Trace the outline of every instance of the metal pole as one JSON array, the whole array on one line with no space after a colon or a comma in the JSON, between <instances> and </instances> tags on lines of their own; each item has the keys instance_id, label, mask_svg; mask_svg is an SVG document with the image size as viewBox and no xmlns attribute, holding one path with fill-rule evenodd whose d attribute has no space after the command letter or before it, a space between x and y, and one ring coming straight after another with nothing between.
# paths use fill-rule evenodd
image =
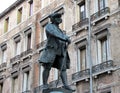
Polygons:
<instances>
[{"instance_id":1,"label":"metal pole","mask_svg":"<svg viewBox=\"0 0 120 93\"><path fill-rule=\"evenodd\" d=\"M88 57L89 61L90 75L90 93L93 93L93 86L92 73L92 62L91 49L91 24L90 11L90 7L91 1L89 0L87 0L88 4L88 16L89 22L88 35Z\"/></svg>"}]
</instances>

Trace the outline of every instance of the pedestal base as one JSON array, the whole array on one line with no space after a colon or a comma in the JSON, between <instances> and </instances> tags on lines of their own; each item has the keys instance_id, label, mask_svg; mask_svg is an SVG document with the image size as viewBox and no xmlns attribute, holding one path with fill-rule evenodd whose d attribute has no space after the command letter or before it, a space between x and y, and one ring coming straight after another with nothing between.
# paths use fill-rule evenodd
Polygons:
<instances>
[{"instance_id":1,"label":"pedestal base","mask_svg":"<svg viewBox=\"0 0 120 93\"><path fill-rule=\"evenodd\" d=\"M53 88L44 90L43 91L42 93L72 93L72 91L67 90L63 88Z\"/></svg>"}]
</instances>

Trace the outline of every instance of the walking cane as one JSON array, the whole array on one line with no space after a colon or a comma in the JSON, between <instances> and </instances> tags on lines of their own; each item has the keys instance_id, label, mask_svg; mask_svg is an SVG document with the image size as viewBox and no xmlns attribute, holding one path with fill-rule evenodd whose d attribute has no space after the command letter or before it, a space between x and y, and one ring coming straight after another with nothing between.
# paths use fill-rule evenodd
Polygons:
<instances>
[{"instance_id":1,"label":"walking cane","mask_svg":"<svg viewBox=\"0 0 120 93\"><path fill-rule=\"evenodd\" d=\"M65 48L67 48L65 50L63 62L61 67L60 72L58 76L58 80L56 80L56 89L59 82L60 76L60 75L62 71L64 64L65 61L67 56L66 53L67 55L67 49L69 44L67 43ZM76 33L72 33L69 37L69 38L76 35Z\"/></svg>"},{"instance_id":2,"label":"walking cane","mask_svg":"<svg viewBox=\"0 0 120 93\"><path fill-rule=\"evenodd\" d=\"M66 47L63 60L61 68L58 76L58 80L56 82L56 89L59 82L60 78L60 75L62 71L64 64L65 60L66 62L66 55L67 57L66 53L67 55L67 50L68 44L66 44L66 45L65 49Z\"/></svg>"}]
</instances>

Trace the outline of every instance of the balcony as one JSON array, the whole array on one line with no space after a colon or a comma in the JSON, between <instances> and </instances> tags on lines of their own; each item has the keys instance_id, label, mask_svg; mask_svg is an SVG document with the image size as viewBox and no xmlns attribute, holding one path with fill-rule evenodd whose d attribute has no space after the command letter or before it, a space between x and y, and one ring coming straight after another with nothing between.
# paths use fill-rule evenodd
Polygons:
<instances>
[{"instance_id":1,"label":"balcony","mask_svg":"<svg viewBox=\"0 0 120 93\"><path fill-rule=\"evenodd\" d=\"M10 59L10 63L13 64L14 64L19 61L21 60L21 58L26 56L32 53L33 52L32 49L29 49L25 51L21 53L21 54L14 57Z\"/></svg>"},{"instance_id":2,"label":"balcony","mask_svg":"<svg viewBox=\"0 0 120 93\"><path fill-rule=\"evenodd\" d=\"M110 8L108 7L105 8L97 12L92 15L91 16L91 22L92 20L94 24L96 21L99 21L103 19L103 18L107 19L107 17L108 17L110 12Z\"/></svg>"},{"instance_id":3,"label":"balcony","mask_svg":"<svg viewBox=\"0 0 120 93\"><path fill-rule=\"evenodd\" d=\"M109 60L107 61L97 65L93 66L92 69L93 76L95 76L108 72L106 73L110 73L113 69L114 65L113 66L113 61L111 60ZM76 73L72 74L72 78L73 82L82 81L83 80L87 80L88 79L90 74L90 70L89 69L85 69L87 70L80 71Z\"/></svg>"},{"instance_id":4,"label":"balcony","mask_svg":"<svg viewBox=\"0 0 120 93\"><path fill-rule=\"evenodd\" d=\"M16 62L16 61L20 60L20 55L18 55L10 59L10 63Z\"/></svg>"},{"instance_id":5,"label":"balcony","mask_svg":"<svg viewBox=\"0 0 120 93\"><path fill-rule=\"evenodd\" d=\"M93 75L97 75L103 73L108 72L112 70L114 65L113 66L113 61L111 60L104 62L100 64L93 66L92 71L93 69L92 73L93 71Z\"/></svg>"},{"instance_id":6,"label":"balcony","mask_svg":"<svg viewBox=\"0 0 120 93\"><path fill-rule=\"evenodd\" d=\"M48 40L45 40L40 43L36 45L36 47L37 49L42 48L43 48L47 41Z\"/></svg>"},{"instance_id":7,"label":"balcony","mask_svg":"<svg viewBox=\"0 0 120 93\"><path fill-rule=\"evenodd\" d=\"M73 74L72 77L73 82L75 82L83 80L89 78L90 70L88 69L84 70L83 70Z\"/></svg>"},{"instance_id":8,"label":"balcony","mask_svg":"<svg viewBox=\"0 0 120 93\"><path fill-rule=\"evenodd\" d=\"M20 57L24 57L32 53L33 52L32 49L29 49L25 51L20 54Z\"/></svg>"},{"instance_id":9,"label":"balcony","mask_svg":"<svg viewBox=\"0 0 120 93\"><path fill-rule=\"evenodd\" d=\"M0 66L0 70L7 67L7 63L5 62L6 63L2 63Z\"/></svg>"},{"instance_id":10,"label":"balcony","mask_svg":"<svg viewBox=\"0 0 120 93\"><path fill-rule=\"evenodd\" d=\"M72 26L72 30L75 31L85 25L88 24L88 18L86 18L77 23Z\"/></svg>"}]
</instances>

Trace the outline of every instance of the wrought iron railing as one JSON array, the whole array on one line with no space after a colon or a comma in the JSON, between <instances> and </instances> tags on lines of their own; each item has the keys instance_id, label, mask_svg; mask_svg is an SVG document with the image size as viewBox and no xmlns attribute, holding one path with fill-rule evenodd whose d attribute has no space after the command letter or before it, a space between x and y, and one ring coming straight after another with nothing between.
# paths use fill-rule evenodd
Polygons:
<instances>
[{"instance_id":1,"label":"wrought iron railing","mask_svg":"<svg viewBox=\"0 0 120 93\"><path fill-rule=\"evenodd\" d=\"M112 60L107 60L109 61L103 62L100 64L96 65L92 67L92 73L94 74L98 74L106 72L112 70L112 69L114 66L114 65ZM85 77L89 77L90 72L89 71L91 70L87 69L86 70L80 71L73 74L72 75L72 79L73 81L77 81L87 78Z\"/></svg>"},{"instance_id":2,"label":"wrought iron railing","mask_svg":"<svg viewBox=\"0 0 120 93\"><path fill-rule=\"evenodd\" d=\"M87 76L89 76L90 72L90 70L89 69L85 69L87 70L80 71L76 73L75 72L72 76L72 80L74 81L79 80Z\"/></svg>"},{"instance_id":3,"label":"wrought iron railing","mask_svg":"<svg viewBox=\"0 0 120 93\"><path fill-rule=\"evenodd\" d=\"M33 52L33 50L31 49L29 49L25 51L20 54L20 57L23 57Z\"/></svg>"},{"instance_id":4,"label":"wrought iron railing","mask_svg":"<svg viewBox=\"0 0 120 93\"><path fill-rule=\"evenodd\" d=\"M72 29L73 31L78 29L80 27L85 26L83 25L88 24L88 18L86 18L77 23L72 26Z\"/></svg>"},{"instance_id":5,"label":"wrought iron railing","mask_svg":"<svg viewBox=\"0 0 120 93\"><path fill-rule=\"evenodd\" d=\"M45 40L40 43L36 45L36 47L37 49L44 46L47 41L48 40Z\"/></svg>"},{"instance_id":6,"label":"wrought iron railing","mask_svg":"<svg viewBox=\"0 0 120 93\"><path fill-rule=\"evenodd\" d=\"M21 53L21 54L14 57L10 59L10 63L16 62L16 61L20 60L20 58L25 56L33 52L32 49L29 49L25 51Z\"/></svg>"},{"instance_id":7,"label":"wrought iron railing","mask_svg":"<svg viewBox=\"0 0 120 93\"><path fill-rule=\"evenodd\" d=\"M96 19L109 13L110 13L110 8L108 7L105 8L97 12L92 15L91 14L91 19L92 21Z\"/></svg>"},{"instance_id":8,"label":"wrought iron railing","mask_svg":"<svg viewBox=\"0 0 120 93\"><path fill-rule=\"evenodd\" d=\"M20 55L18 55L10 59L10 63L12 63L18 60L20 60Z\"/></svg>"},{"instance_id":9,"label":"wrought iron railing","mask_svg":"<svg viewBox=\"0 0 120 93\"><path fill-rule=\"evenodd\" d=\"M98 73L103 71L107 71L105 70L109 69L113 67L113 61L111 60L104 62L100 64L93 66L92 71L93 69L93 73Z\"/></svg>"}]
</instances>

